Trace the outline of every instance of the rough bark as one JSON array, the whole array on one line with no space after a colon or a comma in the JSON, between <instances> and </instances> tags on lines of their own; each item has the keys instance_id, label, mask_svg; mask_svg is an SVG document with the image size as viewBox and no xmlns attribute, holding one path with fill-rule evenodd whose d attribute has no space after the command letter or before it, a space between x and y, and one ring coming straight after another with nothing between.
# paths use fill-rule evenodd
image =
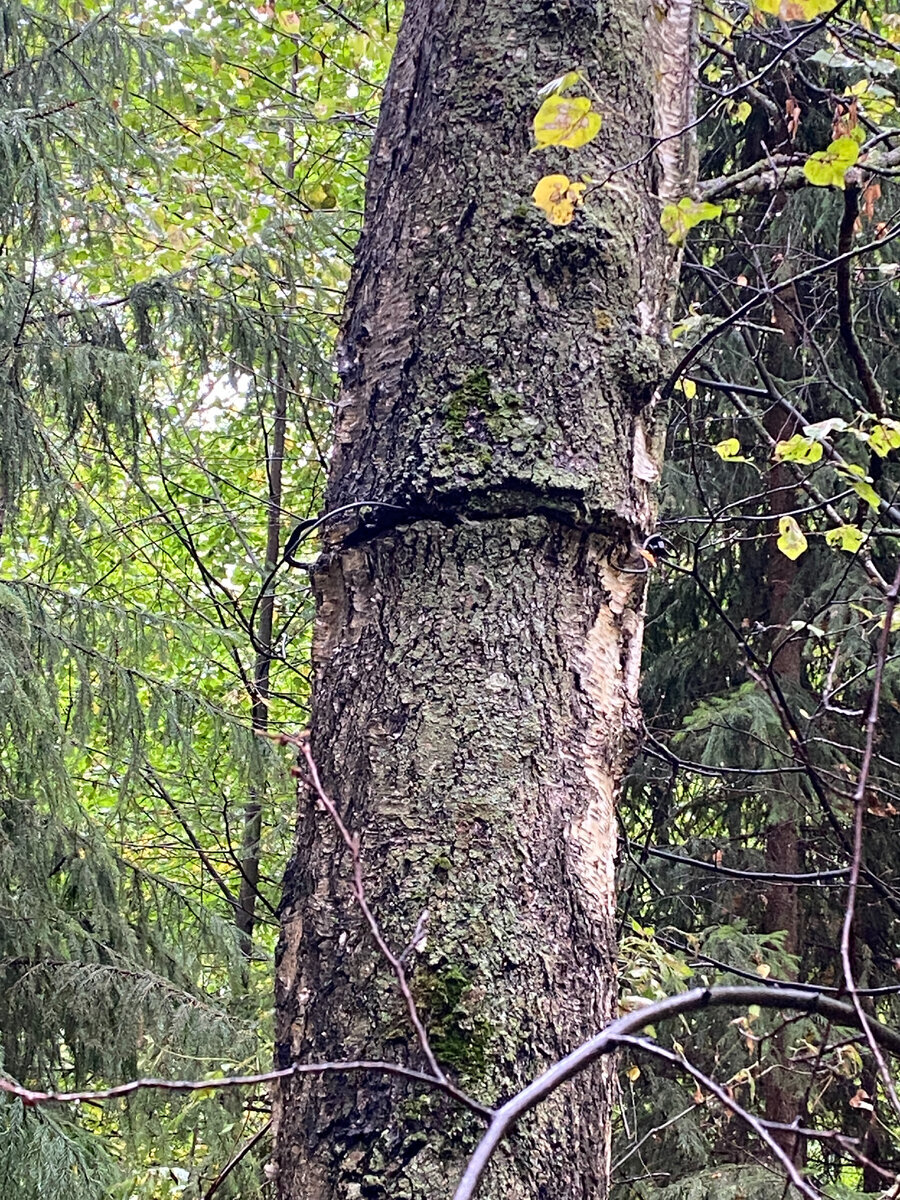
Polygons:
<instances>
[{"instance_id":1,"label":"rough bark","mask_svg":"<svg viewBox=\"0 0 900 1200\"><path fill-rule=\"evenodd\" d=\"M647 3L618 0L600 10L579 0L507 0L487 6L460 0L414 0L407 6L371 161L365 230L358 253L339 355L343 387L326 508L377 501L371 512L347 511L327 524L314 581L318 604L311 746L325 786L360 839L369 899L395 949L405 947L424 908L429 914L427 945L412 956L412 988L443 1067L484 1102L502 1098L604 1023L614 1011L614 796L635 743L644 576L620 569L644 565L634 550L654 524L652 486L658 472L651 400L662 369L661 330L675 272L659 231L652 95L659 64L646 48L646 24L661 20ZM422 1065L390 973L374 951L349 892L350 862L326 814L304 801L285 889L276 994L278 1061L382 1055ZM439 1100L391 1079L359 1077L286 1083L276 1097L275 1171L282 1200L445 1195L480 1127ZM602 1197L606 1194L609 1087L600 1068L564 1089L521 1128L511 1152L493 1168L488 1194L500 1197ZM596 91L605 126L595 144L532 155L530 131L541 86L578 66ZM555 229L529 200L539 176L558 171L597 182L572 226Z\"/></svg>"}]
</instances>

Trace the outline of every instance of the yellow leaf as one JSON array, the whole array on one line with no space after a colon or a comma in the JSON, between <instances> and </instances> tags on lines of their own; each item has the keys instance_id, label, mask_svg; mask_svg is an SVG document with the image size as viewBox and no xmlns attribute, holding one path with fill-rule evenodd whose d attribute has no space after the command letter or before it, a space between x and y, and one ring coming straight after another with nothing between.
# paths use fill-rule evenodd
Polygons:
<instances>
[{"instance_id":1,"label":"yellow leaf","mask_svg":"<svg viewBox=\"0 0 900 1200\"><path fill-rule=\"evenodd\" d=\"M581 205L586 184L570 181L566 175L556 174L543 177L535 187L532 197L536 205L545 211L551 223L558 226L568 225L573 220L575 207Z\"/></svg>"},{"instance_id":2,"label":"yellow leaf","mask_svg":"<svg viewBox=\"0 0 900 1200\"><path fill-rule=\"evenodd\" d=\"M845 136L836 139L829 144L827 150L810 154L804 166L804 173L808 181L815 186L834 186L844 190L846 173L856 162L859 155L859 145L853 137Z\"/></svg>"},{"instance_id":3,"label":"yellow leaf","mask_svg":"<svg viewBox=\"0 0 900 1200\"><path fill-rule=\"evenodd\" d=\"M880 457L884 458L894 449L900 448L900 430L891 427L897 423L885 421L874 426L869 435L868 439L871 449Z\"/></svg>"},{"instance_id":4,"label":"yellow leaf","mask_svg":"<svg viewBox=\"0 0 900 1200\"><path fill-rule=\"evenodd\" d=\"M714 220L721 216L722 207L708 202L698 202L684 196L677 204L669 204L663 208L660 218L660 225L669 236L668 240L670 245L679 245L683 243L689 230L703 221Z\"/></svg>"},{"instance_id":5,"label":"yellow leaf","mask_svg":"<svg viewBox=\"0 0 900 1200\"><path fill-rule=\"evenodd\" d=\"M575 70L571 70L562 75L552 80L541 88L538 93L540 96L547 96L556 93L561 93L573 86L580 80L581 76L579 71Z\"/></svg>"},{"instance_id":6,"label":"yellow leaf","mask_svg":"<svg viewBox=\"0 0 900 1200\"><path fill-rule=\"evenodd\" d=\"M786 516L779 519L779 531L780 535L776 543L779 550L787 557L792 560L799 558L808 548L808 541L794 517Z\"/></svg>"},{"instance_id":7,"label":"yellow leaf","mask_svg":"<svg viewBox=\"0 0 900 1200\"><path fill-rule=\"evenodd\" d=\"M863 480L850 483L853 489L869 506L873 511L877 512L880 507L880 498L875 490L869 482Z\"/></svg>"},{"instance_id":8,"label":"yellow leaf","mask_svg":"<svg viewBox=\"0 0 900 1200\"><path fill-rule=\"evenodd\" d=\"M728 462L743 462L748 461L740 453L741 447L738 438L732 437L719 442L713 448L722 460Z\"/></svg>"},{"instance_id":9,"label":"yellow leaf","mask_svg":"<svg viewBox=\"0 0 900 1200\"><path fill-rule=\"evenodd\" d=\"M779 441L774 448L773 457L776 462L788 461L806 464L811 464L820 461L824 453L821 441L795 434L788 441Z\"/></svg>"},{"instance_id":10,"label":"yellow leaf","mask_svg":"<svg viewBox=\"0 0 900 1200\"><path fill-rule=\"evenodd\" d=\"M282 11L278 13L278 22L284 32L291 34L297 33L300 28L300 17L298 13L290 11Z\"/></svg>"},{"instance_id":11,"label":"yellow leaf","mask_svg":"<svg viewBox=\"0 0 900 1200\"><path fill-rule=\"evenodd\" d=\"M557 145L573 148L581 147L593 139L601 128L602 118L592 107L592 101L586 97L564 97L554 93L543 102L534 119L534 134L538 148Z\"/></svg>"},{"instance_id":12,"label":"yellow leaf","mask_svg":"<svg viewBox=\"0 0 900 1200\"><path fill-rule=\"evenodd\" d=\"M628 1078L631 1082L635 1082L640 1077L641 1071L638 1065L633 1065L626 1072Z\"/></svg>"},{"instance_id":13,"label":"yellow leaf","mask_svg":"<svg viewBox=\"0 0 900 1200\"><path fill-rule=\"evenodd\" d=\"M846 524L826 531L825 536L826 545L837 546L842 550L854 553L859 549L865 539L864 533L856 525Z\"/></svg>"},{"instance_id":14,"label":"yellow leaf","mask_svg":"<svg viewBox=\"0 0 900 1200\"><path fill-rule=\"evenodd\" d=\"M757 973L761 978L766 979L771 973L771 966L765 963L759 963L756 969Z\"/></svg>"},{"instance_id":15,"label":"yellow leaf","mask_svg":"<svg viewBox=\"0 0 900 1200\"><path fill-rule=\"evenodd\" d=\"M811 20L834 7L835 0L752 0L752 6L755 11L779 17L786 21L801 20Z\"/></svg>"}]
</instances>

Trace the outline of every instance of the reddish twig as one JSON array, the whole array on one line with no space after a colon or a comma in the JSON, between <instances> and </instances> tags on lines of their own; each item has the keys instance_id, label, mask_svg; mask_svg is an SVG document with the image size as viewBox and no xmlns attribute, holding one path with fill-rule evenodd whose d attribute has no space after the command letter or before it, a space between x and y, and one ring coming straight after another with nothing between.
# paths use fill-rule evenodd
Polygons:
<instances>
[{"instance_id":1,"label":"reddish twig","mask_svg":"<svg viewBox=\"0 0 900 1200\"><path fill-rule=\"evenodd\" d=\"M19 1099L27 1108L49 1103L87 1103L124 1097L143 1090L178 1092L199 1092L260 1085L295 1076L358 1072L373 1072L391 1075L439 1090L484 1119L491 1120L495 1111L481 1104L448 1081L388 1061L374 1060L349 1060L320 1063L298 1063L288 1067L258 1074L197 1080L171 1080L147 1077L137 1079L105 1089L67 1092L31 1090L0 1076L0 1092Z\"/></svg>"},{"instance_id":2,"label":"reddish twig","mask_svg":"<svg viewBox=\"0 0 900 1200\"><path fill-rule=\"evenodd\" d=\"M447 1084L447 1079L435 1056L408 982L401 956L395 955L386 942L377 919L369 906L365 892L358 833L349 831L334 802L323 788L306 734L293 735L283 733L272 736L281 743L295 746L306 761L310 782L317 797L331 818L342 840L350 852L353 866L352 892L367 924L374 944L392 969L400 992L405 1002L410 1021L415 1031L420 1048L427 1062L433 1077L440 1084Z\"/></svg>"},{"instance_id":3,"label":"reddish twig","mask_svg":"<svg viewBox=\"0 0 900 1200\"><path fill-rule=\"evenodd\" d=\"M884 621L877 652L872 690L866 717L866 734L864 752L853 797L854 809L853 838L851 869L841 937L840 950L846 990L850 997L894 1111L900 1115L900 1102L884 1058L870 1031L869 1020L862 1007L860 997L855 985L851 957L851 937L859 880L862 868L865 798L877 731L881 690L890 639L892 619L900 594L900 566L899 564L886 600Z\"/></svg>"}]
</instances>

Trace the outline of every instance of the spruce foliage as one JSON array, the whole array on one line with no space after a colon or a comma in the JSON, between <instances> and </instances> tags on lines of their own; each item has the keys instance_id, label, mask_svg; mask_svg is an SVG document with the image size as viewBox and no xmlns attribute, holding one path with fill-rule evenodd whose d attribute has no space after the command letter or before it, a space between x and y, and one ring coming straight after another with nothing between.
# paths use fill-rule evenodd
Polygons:
<instances>
[{"instance_id":1,"label":"spruce foliage","mask_svg":"<svg viewBox=\"0 0 900 1200\"><path fill-rule=\"evenodd\" d=\"M688 238L677 354L683 354L759 289L770 289L756 309L722 329L690 366L678 388L669 433L662 525L675 546L674 563L651 582L643 693L649 735L622 813L628 843L622 865L623 989L650 997L701 983L796 981L839 991L844 979L839 950L846 892L840 877L793 885L766 876L845 869L851 860L852 792L860 766L886 590L896 568L897 454L879 455L865 433L878 422L872 394L883 397L882 417L897 419L898 351L897 242L860 255L848 273L853 330L876 383L868 387L846 336L835 257L881 237L893 219L898 193L890 170L877 177L877 191L800 186L729 192L724 217ZM749 22L737 6L722 5L700 17L707 45L700 110L754 72L763 80L700 126L701 180L726 176L777 154L817 152L843 130L872 148L897 129L897 21L880 8L853 7L828 26ZM850 1161L828 1139L785 1143L816 1184L835 1196L879 1191L896 1167L896 1124L866 1045L849 1045L818 1022L748 1012L693 1019L665 1035L761 1118L853 1133L877 1168ZM784 1176L756 1140L686 1080L641 1061L640 1075L623 1081L617 1195L682 1197L783 1195ZM883 676L878 743L865 805L865 868L871 873L857 903L852 954L857 987L888 989L865 1003L880 1019L896 1025L897 853L897 699L900 671L893 646ZM774 447L833 417L858 431L831 441L856 476L817 450L793 462ZM806 536L807 549L792 561L778 548L779 520L790 514ZM857 548L841 551L826 536L843 522L862 531ZM770 70L774 55L804 28L808 37ZM715 873L717 866L749 873L742 879ZM796 284L789 281L812 267L821 270Z\"/></svg>"},{"instance_id":2,"label":"spruce foliage","mask_svg":"<svg viewBox=\"0 0 900 1200\"><path fill-rule=\"evenodd\" d=\"M304 724L308 596L300 574L270 576L288 532L318 506L318 475L332 386L330 350L360 199L371 108L390 47L380 9L323 27L315 9L285 23L269 8L239 14L229 6L148 3L135 6L12 0L0 16L0 919L0 1051L6 1075L41 1089L101 1086L144 1073L188 1077L268 1067L270 970L278 884L296 801L285 763L256 732ZM9 1102L0 1107L0 1193L81 1197L196 1195L266 1120L265 1097L138 1098L123 1106L33 1111ZM216 1189L220 1196L259 1194L259 1157L249 1156ZM250 936L237 937L242 880L256 867ZM266 603L273 604L274 631L259 624ZM246 836L247 808L256 812L255 840Z\"/></svg>"}]
</instances>

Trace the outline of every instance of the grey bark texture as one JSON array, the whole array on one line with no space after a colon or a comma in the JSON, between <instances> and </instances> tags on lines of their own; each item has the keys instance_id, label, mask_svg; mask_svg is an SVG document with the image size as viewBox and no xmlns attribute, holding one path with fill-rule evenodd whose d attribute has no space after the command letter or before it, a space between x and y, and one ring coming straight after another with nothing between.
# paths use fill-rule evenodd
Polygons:
<instances>
[{"instance_id":1,"label":"grey bark texture","mask_svg":"<svg viewBox=\"0 0 900 1200\"><path fill-rule=\"evenodd\" d=\"M410 0L400 34L372 154L366 210L338 356L343 387L326 509L367 500L396 507L347 512L327 524L313 580L317 598L312 749L326 789L360 839L368 899L397 953L428 909L428 942L410 955L411 986L437 1055L448 1074L484 1103L499 1102L610 1019L615 997L614 879L616 791L635 744L644 576L620 568L644 564L633 549L652 527L656 448L651 401L662 370L661 334L675 269L660 230L657 169L653 155L656 10L636 0L595 5L577 0ZM303 795L295 851L286 875L276 993L278 1062L380 1056L423 1066L391 973L374 949L350 894L351 862L326 813ZM358 1076L285 1082L275 1097L275 1168L281 1200L448 1196L482 1127L446 1099L391 1079ZM609 1086L600 1067L564 1088L527 1122L492 1168L486 1196L602 1198L607 1192ZM605 122L598 138L585 148L532 152L532 122L543 85L574 68L582 70ZM530 200L540 176L560 172L593 180L584 207L568 227L553 227Z\"/></svg>"}]
</instances>

